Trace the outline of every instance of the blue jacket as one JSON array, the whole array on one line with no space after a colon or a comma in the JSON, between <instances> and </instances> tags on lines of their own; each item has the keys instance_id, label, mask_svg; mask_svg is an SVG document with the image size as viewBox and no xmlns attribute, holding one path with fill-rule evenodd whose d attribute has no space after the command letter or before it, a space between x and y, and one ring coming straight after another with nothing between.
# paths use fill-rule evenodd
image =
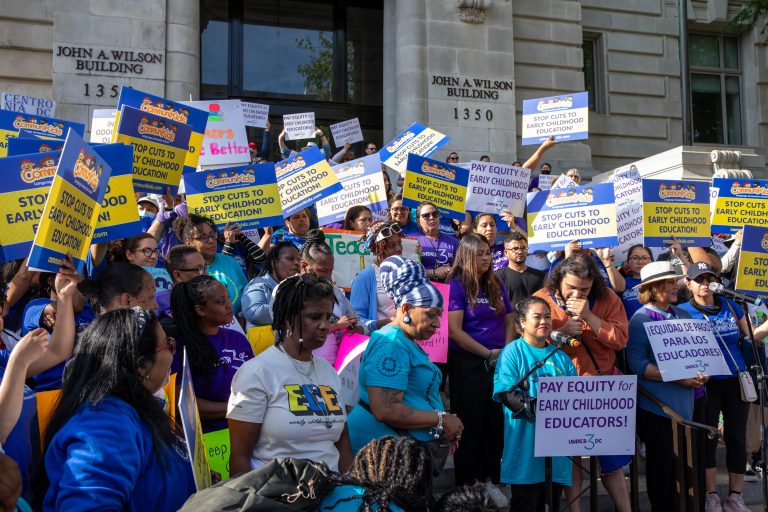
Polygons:
<instances>
[{"instance_id":1,"label":"blue jacket","mask_svg":"<svg viewBox=\"0 0 768 512\"><path fill-rule=\"evenodd\" d=\"M181 441L176 448L165 448L165 460L163 465L153 450L153 441L149 429L132 406L110 395L97 405L84 404L54 437L45 454L45 466L50 482L43 504L43 511L117 510L143 512L148 511L177 511L195 490L191 464L187 457L186 448Z\"/></svg>"},{"instance_id":2,"label":"blue jacket","mask_svg":"<svg viewBox=\"0 0 768 512\"><path fill-rule=\"evenodd\" d=\"M371 266L366 268L357 275L352 284L351 290L350 301L363 325L365 335L370 335L376 328L378 305L376 275L376 266Z\"/></svg>"}]
</instances>

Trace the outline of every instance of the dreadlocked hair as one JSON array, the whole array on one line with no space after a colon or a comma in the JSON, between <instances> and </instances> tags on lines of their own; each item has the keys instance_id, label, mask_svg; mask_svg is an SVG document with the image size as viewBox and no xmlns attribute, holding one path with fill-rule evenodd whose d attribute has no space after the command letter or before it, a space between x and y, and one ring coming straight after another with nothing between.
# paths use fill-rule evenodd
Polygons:
<instances>
[{"instance_id":1,"label":"dreadlocked hair","mask_svg":"<svg viewBox=\"0 0 768 512\"><path fill-rule=\"evenodd\" d=\"M365 237L365 239L370 241L368 245L370 251L375 257L375 261L378 266L387 256L386 252L387 238L376 242L375 241L380 231L386 227L390 227L394 225L400 225L394 221L380 221L372 225ZM399 236L403 236L402 232Z\"/></svg>"},{"instance_id":2,"label":"dreadlocked hair","mask_svg":"<svg viewBox=\"0 0 768 512\"><path fill-rule=\"evenodd\" d=\"M178 217L173 223L173 229L179 239L182 243L193 238L196 230L200 225L207 224L213 229L214 234L218 232L213 221L208 217L191 213L186 217Z\"/></svg>"},{"instance_id":3,"label":"dreadlocked hair","mask_svg":"<svg viewBox=\"0 0 768 512\"><path fill-rule=\"evenodd\" d=\"M127 261L126 252L131 252L136 250L139 246L142 240L147 239L154 239L154 236L148 233L140 233L142 234L127 238L108 242L107 248L108 262L113 263L121 261Z\"/></svg>"},{"instance_id":4,"label":"dreadlocked hair","mask_svg":"<svg viewBox=\"0 0 768 512\"><path fill-rule=\"evenodd\" d=\"M438 512L484 512L491 509L491 500L490 496L481 483L478 482L472 485L465 485L454 488L442 495L437 505Z\"/></svg>"},{"instance_id":5,"label":"dreadlocked hair","mask_svg":"<svg viewBox=\"0 0 768 512\"><path fill-rule=\"evenodd\" d=\"M471 309L474 308L481 292L485 292L490 306L495 309L497 315L504 313L505 308L498 280L494 274L492 263L483 274L478 270L477 251L486 250L491 250L490 245L485 237L474 233L468 233L462 237L457 250L449 279L455 276L459 277Z\"/></svg>"},{"instance_id":6,"label":"dreadlocked hair","mask_svg":"<svg viewBox=\"0 0 768 512\"><path fill-rule=\"evenodd\" d=\"M276 334L276 346L284 340L289 326L293 327L298 322L299 334L301 338L301 316L303 312L305 303L309 301L330 300L335 304L335 296L332 283L327 279L312 273L297 275L287 278L279 284L275 291L275 297L273 305L273 317L272 328Z\"/></svg>"},{"instance_id":7,"label":"dreadlocked hair","mask_svg":"<svg viewBox=\"0 0 768 512\"><path fill-rule=\"evenodd\" d=\"M187 352L191 369L194 374L209 379L212 370L219 365L219 358L216 351L200 328L199 323L200 318L196 312L195 307L205 305L213 288L220 284L215 278L207 275L200 275L186 282L178 283L172 288L171 297L171 310L178 329L179 336L183 342Z\"/></svg>"},{"instance_id":8,"label":"dreadlocked hair","mask_svg":"<svg viewBox=\"0 0 768 512\"><path fill-rule=\"evenodd\" d=\"M319 255L328 256L333 256L331 249L325 241L325 235L323 231L319 229L313 229L308 231L305 238L305 243L300 254L302 261L311 261L316 263Z\"/></svg>"},{"instance_id":9,"label":"dreadlocked hair","mask_svg":"<svg viewBox=\"0 0 768 512\"><path fill-rule=\"evenodd\" d=\"M360 498L363 503L358 510L368 512L374 510L374 504L380 510L389 510L388 506L393 503L408 512L422 512L429 509L431 493L432 467L431 459L426 450L411 437L399 437L386 436L373 440L363 447L357 454L348 473L339 478L343 485L362 486L365 490L363 495L341 499L338 503Z\"/></svg>"},{"instance_id":10,"label":"dreadlocked hair","mask_svg":"<svg viewBox=\"0 0 768 512\"><path fill-rule=\"evenodd\" d=\"M295 245L289 241L282 241L277 244L272 246L267 256L262 269L261 270L259 276L264 276L268 274L271 274L276 277L277 275L277 264L281 251L286 248L290 248L297 250Z\"/></svg>"}]
</instances>

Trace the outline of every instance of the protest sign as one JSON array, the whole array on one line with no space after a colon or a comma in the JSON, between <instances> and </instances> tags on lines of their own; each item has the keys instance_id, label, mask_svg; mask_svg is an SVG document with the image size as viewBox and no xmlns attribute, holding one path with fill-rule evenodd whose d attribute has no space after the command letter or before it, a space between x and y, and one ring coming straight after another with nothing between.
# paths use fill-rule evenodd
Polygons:
<instances>
[{"instance_id":1,"label":"protest sign","mask_svg":"<svg viewBox=\"0 0 768 512\"><path fill-rule=\"evenodd\" d=\"M269 111L269 105L243 101L241 103L244 122L246 126L248 126L265 129Z\"/></svg>"},{"instance_id":2,"label":"protest sign","mask_svg":"<svg viewBox=\"0 0 768 512\"><path fill-rule=\"evenodd\" d=\"M527 100L523 100L522 135L522 145L529 145L540 144L552 135L557 142L564 141L582 140L588 138L588 119L589 115L588 102L588 92L580 92Z\"/></svg>"},{"instance_id":3,"label":"protest sign","mask_svg":"<svg viewBox=\"0 0 768 512\"><path fill-rule=\"evenodd\" d=\"M709 187L710 195L710 224L714 217L716 210L717 201L719 196L719 188L713 187Z\"/></svg>"},{"instance_id":4,"label":"protest sign","mask_svg":"<svg viewBox=\"0 0 768 512\"><path fill-rule=\"evenodd\" d=\"M730 371L715 337L711 323L707 320L677 319L645 323L644 327L654 354L663 381L667 382L689 378L696 378L699 372L707 376L730 375Z\"/></svg>"},{"instance_id":5,"label":"protest sign","mask_svg":"<svg viewBox=\"0 0 768 512\"><path fill-rule=\"evenodd\" d=\"M633 455L635 450L637 390L637 376L617 376L557 377L543 377L539 379L536 411L534 456L539 457L566 456Z\"/></svg>"},{"instance_id":6,"label":"protest sign","mask_svg":"<svg viewBox=\"0 0 768 512\"><path fill-rule=\"evenodd\" d=\"M350 207L358 205L367 206L373 211L387 210L387 200L379 157L374 154L331 167L344 189L317 202L317 212L319 225L326 225L331 223L344 221L346 212Z\"/></svg>"},{"instance_id":7,"label":"protest sign","mask_svg":"<svg viewBox=\"0 0 768 512\"><path fill-rule=\"evenodd\" d=\"M169 119L174 122L190 125L191 130L184 165L183 173L194 172L198 164L203 138L208 120L208 109L203 109L177 102L172 101L165 98L127 87L121 87L114 126L119 126L120 109L124 106L135 108L145 112ZM117 136L113 133L113 142Z\"/></svg>"},{"instance_id":8,"label":"protest sign","mask_svg":"<svg viewBox=\"0 0 768 512\"><path fill-rule=\"evenodd\" d=\"M103 158L112 170L102 202L93 236L92 243L101 243L133 236L141 232L142 226L139 219L133 184L133 172L132 168L133 154L132 146L121 144L94 145L94 150Z\"/></svg>"},{"instance_id":9,"label":"protest sign","mask_svg":"<svg viewBox=\"0 0 768 512\"><path fill-rule=\"evenodd\" d=\"M338 123L332 124L331 123L330 128L334 142L337 147L341 147L345 144L351 144L357 142L364 141L358 117Z\"/></svg>"},{"instance_id":10,"label":"protest sign","mask_svg":"<svg viewBox=\"0 0 768 512\"><path fill-rule=\"evenodd\" d=\"M614 184L614 193L618 207L624 206L630 204L638 204L642 202L642 181L640 173L636 166L633 164L626 168L621 168L614 172L607 181Z\"/></svg>"},{"instance_id":11,"label":"protest sign","mask_svg":"<svg viewBox=\"0 0 768 512\"><path fill-rule=\"evenodd\" d=\"M472 160L470 164L470 168L465 205L467 211L482 213L493 213L498 214L504 209L509 209L515 217L522 217L524 213L526 197L530 181L531 170L520 167Z\"/></svg>"},{"instance_id":12,"label":"protest sign","mask_svg":"<svg viewBox=\"0 0 768 512\"><path fill-rule=\"evenodd\" d=\"M204 444L202 423L200 419L186 348L184 350L181 388L179 398L179 412L186 442L187 450L193 473L197 491L201 490L211 486L210 470Z\"/></svg>"},{"instance_id":13,"label":"protest sign","mask_svg":"<svg viewBox=\"0 0 768 512\"><path fill-rule=\"evenodd\" d=\"M63 150L65 140L62 139L44 139L36 138L32 139L24 138L8 138L7 156L14 156L23 154L38 153L43 153Z\"/></svg>"},{"instance_id":14,"label":"protest sign","mask_svg":"<svg viewBox=\"0 0 768 512\"><path fill-rule=\"evenodd\" d=\"M364 233L360 232L323 228L326 237L326 241L334 255L333 283L346 291L350 291L353 282L358 273L371 266L375 263L375 256L369 252L365 243L360 240ZM402 257L419 262L419 257L417 252L418 240L411 238L401 238L403 249Z\"/></svg>"},{"instance_id":15,"label":"protest sign","mask_svg":"<svg viewBox=\"0 0 768 512\"><path fill-rule=\"evenodd\" d=\"M167 270L163 267L156 267L142 266L142 268L150 274L156 286L156 291L170 291L173 285L172 279Z\"/></svg>"},{"instance_id":16,"label":"protest sign","mask_svg":"<svg viewBox=\"0 0 768 512\"><path fill-rule=\"evenodd\" d=\"M448 142L451 138L419 123L415 123L396 136L380 149L379 154L381 162L388 167L396 171L401 175L405 174L409 154L426 157L430 155Z\"/></svg>"},{"instance_id":17,"label":"protest sign","mask_svg":"<svg viewBox=\"0 0 768 512\"><path fill-rule=\"evenodd\" d=\"M553 184L552 184L550 189L559 189L572 188L578 186L576 182L565 174L560 174L557 178Z\"/></svg>"},{"instance_id":18,"label":"protest sign","mask_svg":"<svg viewBox=\"0 0 768 512\"><path fill-rule=\"evenodd\" d=\"M340 390L341 400L346 405L353 406L357 404L359 399L359 369L363 353L368 345L369 337L355 333L353 334L346 334L342 339L340 343L335 364L335 368L340 377L342 385Z\"/></svg>"},{"instance_id":19,"label":"protest sign","mask_svg":"<svg viewBox=\"0 0 768 512\"><path fill-rule=\"evenodd\" d=\"M457 166L411 154L408 158L407 169L403 186L403 206L415 208L422 202L429 201L436 206L442 217L464 221L466 212L465 201L469 176L469 171Z\"/></svg>"},{"instance_id":20,"label":"protest sign","mask_svg":"<svg viewBox=\"0 0 768 512\"><path fill-rule=\"evenodd\" d=\"M643 207L641 203L629 204L617 207L617 223L618 245L611 250L615 258L614 263L617 264L623 263L627 258L629 249L635 245L643 243Z\"/></svg>"},{"instance_id":21,"label":"protest sign","mask_svg":"<svg viewBox=\"0 0 768 512\"><path fill-rule=\"evenodd\" d=\"M205 134L201 141L198 164L201 167L216 165L249 164L250 157L247 134L240 100L215 100L213 101L195 101L183 102L183 104L208 112L207 124L205 130Z\"/></svg>"},{"instance_id":22,"label":"protest sign","mask_svg":"<svg viewBox=\"0 0 768 512\"><path fill-rule=\"evenodd\" d=\"M305 112L307 113L287 114L283 116L283 122L287 140L294 140L311 139L315 138L316 127L315 122L315 112Z\"/></svg>"},{"instance_id":23,"label":"protest sign","mask_svg":"<svg viewBox=\"0 0 768 512\"><path fill-rule=\"evenodd\" d=\"M296 212L309 206L324 198L344 189L321 152L315 147L309 147L303 151L275 165L275 169L284 218L288 218Z\"/></svg>"},{"instance_id":24,"label":"protest sign","mask_svg":"<svg viewBox=\"0 0 768 512\"><path fill-rule=\"evenodd\" d=\"M711 245L710 233L709 188L707 183L701 182L670 180L656 180L644 179L642 183L643 190L644 242L645 247L661 247L670 245L676 240L682 247L691 246L707 247Z\"/></svg>"},{"instance_id":25,"label":"protest sign","mask_svg":"<svg viewBox=\"0 0 768 512\"><path fill-rule=\"evenodd\" d=\"M768 227L762 227L746 225L744 229L736 276L736 289L764 299L768 299Z\"/></svg>"},{"instance_id":26,"label":"protest sign","mask_svg":"<svg viewBox=\"0 0 768 512\"><path fill-rule=\"evenodd\" d=\"M94 109L91 121L90 134L90 143L107 143L111 142L114 134L115 119L118 114L118 110L114 109Z\"/></svg>"},{"instance_id":27,"label":"protest sign","mask_svg":"<svg viewBox=\"0 0 768 512\"><path fill-rule=\"evenodd\" d=\"M531 252L562 250L570 241L579 240L584 248L612 247L618 244L616 207L614 203L614 192L612 183L586 185L573 188L528 193L528 226L529 248Z\"/></svg>"},{"instance_id":28,"label":"protest sign","mask_svg":"<svg viewBox=\"0 0 768 512\"><path fill-rule=\"evenodd\" d=\"M61 152L57 151L47 153L18 155L0 158L0 174L3 178L0 182L0 203L5 211L0 216L0 261L7 261L24 258L28 255L36 232L43 217L43 211Z\"/></svg>"},{"instance_id":29,"label":"protest sign","mask_svg":"<svg viewBox=\"0 0 768 512\"><path fill-rule=\"evenodd\" d=\"M717 256L721 258L728 252L729 248L725 244L724 240L717 236L711 236L712 243L711 248L719 255Z\"/></svg>"},{"instance_id":30,"label":"protest sign","mask_svg":"<svg viewBox=\"0 0 768 512\"><path fill-rule=\"evenodd\" d=\"M7 156L7 139L15 137L20 130L27 130L30 134L49 139L61 139L66 136L68 129L72 129L77 134L82 137L85 130L84 124L61 120L51 117L47 117L30 114L19 113L6 110L0 110L0 157Z\"/></svg>"},{"instance_id":31,"label":"protest sign","mask_svg":"<svg viewBox=\"0 0 768 512\"><path fill-rule=\"evenodd\" d=\"M230 441L229 428L216 431L210 432L203 435L203 440L207 455L210 470L219 474L222 481L230 477Z\"/></svg>"},{"instance_id":32,"label":"protest sign","mask_svg":"<svg viewBox=\"0 0 768 512\"><path fill-rule=\"evenodd\" d=\"M416 340L420 347L428 354L429 360L435 363L446 363L448 351L448 308L444 307L439 319L441 325L434 334L428 339L424 340ZM448 304L450 297L450 285L446 283L431 282L443 296L444 304Z\"/></svg>"},{"instance_id":33,"label":"protest sign","mask_svg":"<svg viewBox=\"0 0 768 512\"><path fill-rule=\"evenodd\" d=\"M100 208L111 172L109 164L74 131L70 130L60 157L47 199L43 208L40 225L35 235L27 264L30 269L56 273L67 255L71 256L76 270L80 272L85 262Z\"/></svg>"},{"instance_id":34,"label":"protest sign","mask_svg":"<svg viewBox=\"0 0 768 512\"><path fill-rule=\"evenodd\" d=\"M539 175L538 188L542 191L549 191L557 180L558 176L550 175L545 175L541 174L543 175Z\"/></svg>"},{"instance_id":35,"label":"protest sign","mask_svg":"<svg viewBox=\"0 0 768 512\"><path fill-rule=\"evenodd\" d=\"M732 234L747 225L768 227L768 180L714 178L713 187L718 189L718 195L716 201L716 209L712 219L711 232Z\"/></svg>"},{"instance_id":36,"label":"protest sign","mask_svg":"<svg viewBox=\"0 0 768 512\"><path fill-rule=\"evenodd\" d=\"M242 230L250 230L260 227L280 225L283 219L274 164L268 163L228 168L212 169L184 176L188 212L209 217L218 227L223 228L227 223L238 224Z\"/></svg>"},{"instance_id":37,"label":"protest sign","mask_svg":"<svg viewBox=\"0 0 768 512\"><path fill-rule=\"evenodd\" d=\"M0 108L15 112L24 113L33 115L51 117L55 116L56 102L52 100L23 95L10 92L4 92L0 94L1 99Z\"/></svg>"},{"instance_id":38,"label":"protest sign","mask_svg":"<svg viewBox=\"0 0 768 512\"><path fill-rule=\"evenodd\" d=\"M145 192L163 195L169 187L172 195L176 193L182 174L191 132L190 125L174 122L162 117L127 106L123 106L119 118L116 141L133 145L133 166L134 186L135 192Z\"/></svg>"}]
</instances>

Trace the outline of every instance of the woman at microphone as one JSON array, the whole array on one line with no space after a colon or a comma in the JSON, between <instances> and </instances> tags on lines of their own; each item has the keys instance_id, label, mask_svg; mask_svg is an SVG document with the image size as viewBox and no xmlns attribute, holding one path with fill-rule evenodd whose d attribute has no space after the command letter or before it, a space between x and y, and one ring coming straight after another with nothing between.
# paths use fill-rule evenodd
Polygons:
<instances>
[{"instance_id":1,"label":"woman at microphone","mask_svg":"<svg viewBox=\"0 0 768 512\"><path fill-rule=\"evenodd\" d=\"M678 286L678 277L671 263L666 261L648 263L641 271L638 299L643 305L633 316L629 324L629 342L626 349L627 362L631 371L638 376L638 385L665 403L686 420L693 418L694 389L701 388L707 380L706 376L667 382L663 382L644 324L673 319L688 319L692 317L687 311L672 305L677 300ZM658 406L643 395L638 394L637 433L646 446L646 480L649 499L654 512L670 510L671 504L677 503L675 483L675 459L673 445L673 433L671 419Z\"/></svg>"},{"instance_id":2,"label":"woman at microphone","mask_svg":"<svg viewBox=\"0 0 768 512\"><path fill-rule=\"evenodd\" d=\"M705 423L716 428L721 411L724 419L724 438L726 449L726 463L729 474L729 495L725 502L726 510L745 510L742 495L747 458L746 443L746 427L750 404L741 400L739 373L747 370L740 346L742 335L748 332L747 319L742 308L735 302L710 290L710 283L720 283L720 274L706 262L697 262L689 266L685 281L692 295L691 300L679 306L695 319L705 319L711 323L716 339L730 370L730 375L712 376L706 384L706 399L704 409ZM706 507L721 507L720 499L716 491L716 457L717 441L707 439L705 446Z\"/></svg>"},{"instance_id":3,"label":"woman at microphone","mask_svg":"<svg viewBox=\"0 0 768 512\"><path fill-rule=\"evenodd\" d=\"M494 399L504 404L504 443L501 470L501 482L510 485L511 495L508 510L523 511L543 510L545 494L544 458L534 457L536 400L539 378L544 377L576 376L576 369L568 356L547 341L553 329L550 307L545 300L534 296L518 302L514 309L515 321L522 335L504 348L499 356L494 381ZM563 486L571 486L572 464L568 457L552 457L553 496L558 500ZM549 356L547 363L532 373L523 384L524 390L511 387L539 361Z\"/></svg>"}]
</instances>

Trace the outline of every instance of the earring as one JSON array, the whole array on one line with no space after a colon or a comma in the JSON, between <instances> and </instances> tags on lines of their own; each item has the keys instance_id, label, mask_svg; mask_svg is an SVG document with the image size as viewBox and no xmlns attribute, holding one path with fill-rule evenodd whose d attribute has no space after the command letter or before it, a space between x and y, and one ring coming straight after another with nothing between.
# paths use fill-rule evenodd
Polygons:
<instances>
[{"instance_id":1,"label":"earring","mask_svg":"<svg viewBox=\"0 0 768 512\"><path fill-rule=\"evenodd\" d=\"M303 349L303 345L304 341L303 338L299 338L298 342L299 344L299 353L301 353Z\"/></svg>"},{"instance_id":2,"label":"earring","mask_svg":"<svg viewBox=\"0 0 768 512\"><path fill-rule=\"evenodd\" d=\"M407 325L410 325L412 322L410 315L406 314L403 318L403 323Z\"/></svg>"},{"instance_id":3,"label":"earring","mask_svg":"<svg viewBox=\"0 0 768 512\"><path fill-rule=\"evenodd\" d=\"M287 330L286 334L288 338L292 337L292 329L289 327Z\"/></svg>"}]
</instances>

